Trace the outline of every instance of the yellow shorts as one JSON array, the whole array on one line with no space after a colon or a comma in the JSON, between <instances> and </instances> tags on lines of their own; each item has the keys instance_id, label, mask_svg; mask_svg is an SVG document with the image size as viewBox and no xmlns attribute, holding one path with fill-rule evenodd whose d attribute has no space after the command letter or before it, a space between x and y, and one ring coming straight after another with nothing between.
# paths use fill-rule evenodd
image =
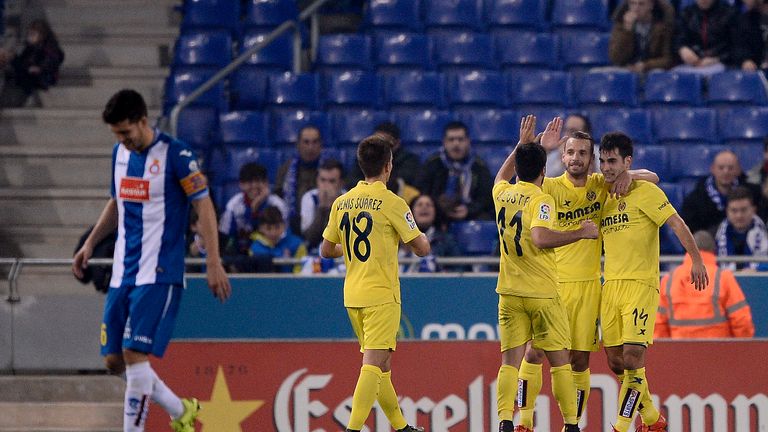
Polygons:
<instances>
[{"instance_id":1,"label":"yellow shorts","mask_svg":"<svg viewBox=\"0 0 768 432\"><path fill-rule=\"evenodd\" d=\"M374 306L359 308L347 308L348 313L352 327L358 339L362 352L367 349L377 349L382 350L386 349L394 351L396 347L396 337L400 326L401 304L393 302Z\"/></svg>"},{"instance_id":2,"label":"yellow shorts","mask_svg":"<svg viewBox=\"0 0 768 432\"><path fill-rule=\"evenodd\" d=\"M600 311L601 285L599 280L595 279L590 281L562 282L558 284L558 291L562 302L567 311L570 325L571 350L596 352L599 348L599 342L598 323Z\"/></svg>"},{"instance_id":3,"label":"yellow shorts","mask_svg":"<svg viewBox=\"0 0 768 432\"><path fill-rule=\"evenodd\" d=\"M603 342L604 346L611 347L626 344L650 345L653 341L653 336L656 314L659 302L659 285L657 280L609 280L604 283L602 292L601 309L601 322Z\"/></svg>"},{"instance_id":4,"label":"yellow shorts","mask_svg":"<svg viewBox=\"0 0 768 432\"><path fill-rule=\"evenodd\" d=\"M570 347L569 327L566 310L558 297L549 299L523 297L508 295L499 295L499 304L498 308L501 345L502 352L522 345L533 339L533 347L546 351L559 351Z\"/></svg>"}]
</instances>

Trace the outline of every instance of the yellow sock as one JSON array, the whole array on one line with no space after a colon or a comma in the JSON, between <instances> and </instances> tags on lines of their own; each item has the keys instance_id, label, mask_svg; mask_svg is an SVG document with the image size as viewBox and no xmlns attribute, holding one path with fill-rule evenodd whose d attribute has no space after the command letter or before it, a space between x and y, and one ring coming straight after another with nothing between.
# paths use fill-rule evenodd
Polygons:
<instances>
[{"instance_id":1,"label":"yellow sock","mask_svg":"<svg viewBox=\"0 0 768 432\"><path fill-rule=\"evenodd\" d=\"M581 372L573 372L572 374L577 393L577 419L579 421L586 409L587 403L591 387L590 386L590 370L588 369Z\"/></svg>"},{"instance_id":2,"label":"yellow sock","mask_svg":"<svg viewBox=\"0 0 768 432\"><path fill-rule=\"evenodd\" d=\"M502 365L499 370L497 381L497 394L498 416L500 421L506 420L513 421L516 389L518 380L518 369L510 365Z\"/></svg>"},{"instance_id":3,"label":"yellow sock","mask_svg":"<svg viewBox=\"0 0 768 432\"><path fill-rule=\"evenodd\" d=\"M353 394L352 411L348 425L348 429L357 430L361 430L369 414L372 407L378 396L383 373L378 367L366 364L361 367L359 378Z\"/></svg>"},{"instance_id":4,"label":"yellow sock","mask_svg":"<svg viewBox=\"0 0 768 432\"><path fill-rule=\"evenodd\" d=\"M648 381L646 376L645 383L645 390L641 398L641 402L638 408L639 413L642 419L642 422L647 425L652 425L656 423L659 419L660 413L654 404L650 393Z\"/></svg>"},{"instance_id":5,"label":"yellow sock","mask_svg":"<svg viewBox=\"0 0 768 432\"><path fill-rule=\"evenodd\" d=\"M552 379L552 387L553 395L557 401L565 424L577 424L576 415L577 410L576 403L576 391L573 379L572 370L570 364L557 367L551 367L550 371Z\"/></svg>"},{"instance_id":6,"label":"yellow sock","mask_svg":"<svg viewBox=\"0 0 768 432\"><path fill-rule=\"evenodd\" d=\"M519 371L517 395L517 404L520 409L520 424L528 428L533 429L533 422L535 401L542 387L542 365L530 363L523 360Z\"/></svg>"},{"instance_id":7,"label":"yellow sock","mask_svg":"<svg viewBox=\"0 0 768 432\"><path fill-rule=\"evenodd\" d=\"M645 377L645 369L641 368L634 370L625 370L624 380L619 395L619 408L616 423L614 426L619 432L626 432L630 427L637 408L643 396L643 393L647 391L647 383Z\"/></svg>"},{"instance_id":8,"label":"yellow sock","mask_svg":"<svg viewBox=\"0 0 768 432\"><path fill-rule=\"evenodd\" d=\"M407 424L407 422L404 418L400 409L396 392L391 381L391 371L382 373L378 397L377 399L381 407L394 429L397 430L404 428Z\"/></svg>"}]
</instances>

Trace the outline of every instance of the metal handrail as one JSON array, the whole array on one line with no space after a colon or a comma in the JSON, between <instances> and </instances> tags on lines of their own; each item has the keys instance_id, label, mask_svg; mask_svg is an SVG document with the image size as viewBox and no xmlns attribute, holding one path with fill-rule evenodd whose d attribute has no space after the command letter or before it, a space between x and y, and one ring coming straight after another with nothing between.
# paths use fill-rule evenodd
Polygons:
<instances>
[{"instance_id":1,"label":"metal handrail","mask_svg":"<svg viewBox=\"0 0 768 432\"><path fill-rule=\"evenodd\" d=\"M182 110L247 61L249 57L261 50L290 29L294 28L293 49L294 53L293 62L293 73L300 73L301 51L301 37L299 24L312 17L311 39L310 40L313 53L320 35L316 15L317 10L329 0L317 0L298 15L297 19L285 21L274 30L266 36L264 40L248 49L215 74L172 108L170 115L169 129L172 136L177 136L179 116Z\"/></svg>"}]
</instances>

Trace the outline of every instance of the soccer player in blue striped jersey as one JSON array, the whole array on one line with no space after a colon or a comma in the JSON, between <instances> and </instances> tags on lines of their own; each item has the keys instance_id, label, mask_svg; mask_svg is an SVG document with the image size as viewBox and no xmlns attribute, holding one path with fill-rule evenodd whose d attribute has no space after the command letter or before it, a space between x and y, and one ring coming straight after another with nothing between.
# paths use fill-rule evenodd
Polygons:
<instances>
[{"instance_id":1,"label":"soccer player in blue striped jersey","mask_svg":"<svg viewBox=\"0 0 768 432\"><path fill-rule=\"evenodd\" d=\"M171 336L183 288L185 236L191 203L198 215L198 234L202 236L208 251L206 262L208 284L214 295L222 301L229 297L231 288L220 259L215 212L209 196L206 179L200 171L192 150L185 144L149 126L145 102L140 94L132 90L121 90L108 101L102 116L118 140L113 149L112 165L111 196L92 232L74 258L72 270L75 275L80 276L93 252L93 246L117 228L118 234L114 255L113 271L101 326L101 351L108 369L115 374L125 373L127 382L124 411L124 432L143 432L150 400L155 401L170 414L173 432L193 432L199 405L195 399L181 399L168 388L150 366L149 355L162 357Z\"/></svg>"}]
</instances>

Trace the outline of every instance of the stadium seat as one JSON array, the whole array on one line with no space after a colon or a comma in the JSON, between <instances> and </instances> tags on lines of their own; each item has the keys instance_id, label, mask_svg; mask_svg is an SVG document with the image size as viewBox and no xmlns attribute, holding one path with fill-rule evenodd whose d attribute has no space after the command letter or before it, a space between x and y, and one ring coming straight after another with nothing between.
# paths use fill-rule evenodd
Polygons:
<instances>
[{"instance_id":1,"label":"stadium seat","mask_svg":"<svg viewBox=\"0 0 768 432\"><path fill-rule=\"evenodd\" d=\"M486 0L485 4L486 8L486 19L491 29L498 28L530 29L536 31L544 30L546 28L545 9L546 2L539 0Z\"/></svg>"},{"instance_id":2,"label":"stadium seat","mask_svg":"<svg viewBox=\"0 0 768 432\"><path fill-rule=\"evenodd\" d=\"M323 75L323 98L326 107L360 107L373 108L379 105L380 86L378 76L371 72L359 71L345 71L341 72L329 72Z\"/></svg>"},{"instance_id":3,"label":"stadium seat","mask_svg":"<svg viewBox=\"0 0 768 432\"><path fill-rule=\"evenodd\" d=\"M237 30L239 24L240 12L240 2L228 0L184 0L182 10L183 17L181 25L182 33L188 30L211 29L219 29L226 30L233 32Z\"/></svg>"},{"instance_id":4,"label":"stadium seat","mask_svg":"<svg viewBox=\"0 0 768 432\"><path fill-rule=\"evenodd\" d=\"M234 111L220 116L219 126L221 142L228 147L269 147L268 134L268 115L260 112L252 111Z\"/></svg>"},{"instance_id":5,"label":"stadium seat","mask_svg":"<svg viewBox=\"0 0 768 432\"><path fill-rule=\"evenodd\" d=\"M571 80L569 74L561 71L541 70L533 70L523 72L507 74L507 94L512 106L548 105L567 106L571 101Z\"/></svg>"},{"instance_id":6,"label":"stadium seat","mask_svg":"<svg viewBox=\"0 0 768 432\"><path fill-rule=\"evenodd\" d=\"M281 164L282 160L282 152L279 150L269 149L258 147L250 147L246 148L232 148L228 149L228 165L227 169L229 181L237 181L240 168L245 164L251 162L256 162L266 167L270 184L274 184L278 168Z\"/></svg>"},{"instance_id":7,"label":"stadium seat","mask_svg":"<svg viewBox=\"0 0 768 432\"><path fill-rule=\"evenodd\" d=\"M716 126L716 114L714 110L706 108L692 108L688 109L675 109L657 110L653 112L654 130L657 141L670 143L681 142L706 142L713 143L718 141L718 136Z\"/></svg>"},{"instance_id":8,"label":"stadium seat","mask_svg":"<svg viewBox=\"0 0 768 432\"><path fill-rule=\"evenodd\" d=\"M445 99L443 75L435 72L422 72L412 71L396 75L384 77L384 87L385 101L391 109L407 107L412 108L443 108Z\"/></svg>"},{"instance_id":9,"label":"stadium seat","mask_svg":"<svg viewBox=\"0 0 768 432\"><path fill-rule=\"evenodd\" d=\"M424 23L428 31L432 29L442 30L441 29L473 31L481 30L483 26L482 13L482 2L477 0L422 0L424 11Z\"/></svg>"},{"instance_id":10,"label":"stadium seat","mask_svg":"<svg viewBox=\"0 0 768 432\"><path fill-rule=\"evenodd\" d=\"M639 146L634 148L633 155L632 169L647 169L656 173L660 179L668 180L669 174L669 156L668 149L663 146L647 145L649 146Z\"/></svg>"},{"instance_id":11,"label":"stadium seat","mask_svg":"<svg viewBox=\"0 0 768 432\"><path fill-rule=\"evenodd\" d=\"M278 26L288 20L296 20L298 13L298 9L295 0L248 0L246 10L244 21L244 25L246 29L270 30Z\"/></svg>"},{"instance_id":12,"label":"stadium seat","mask_svg":"<svg viewBox=\"0 0 768 432\"><path fill-rule=\"evenodd\" d=\"M492 255L495 251L499 242L499 235L497 226L495 221L468 221L464 222L455 222L451 224L450 231L456 239L463 255Z\"/></svg>"},{"instance_id":13,"label":"stadium seat","mask_svg":"<svg viewBox=\"0 0 768 432\"><path fill-rule=\"evenodd\" d=\"M185 99L193 92L215 74L216 69L207 67L181 66L175 68L166 81L165 102L164 110L167 114L175 104ZM206 106L216 108L226 112L227 107L227 103L224 97L224 82L219 82L194 101L192 102L192 106Z\"/></svg>"},{"instance_id":14,"label":"stadium seat","mask_svg":"<svg viewBox=\"0 0 768 432\"><path fill-rule=\"evenodd\" d=\"M444 126L453 119L450 113L446 111L425 110L417 113L411 113L398 115L396 123L401 127L401 141L410 147L411 144L440 146L442 142L443 130Z\"/></svg>"},{"instance_id":15,"label":"stadium seat","mask_svg":"<svg viewBox=\"0 0 768 432\"><path fill-rule=\"evenodd\" d=\"M319 79L317 75L312 73L307 73L295 74L291 72L283 72L285 73L270 75L268 82L268 91L267 106L274 108L297 107L305 109L314 109L318 107L319 89Z\"/></svg>"},{"instance_id":16,"label":"stadium seat","mask_svg":"<svg viewBox=\"0 0 768 432\"><path fill-rule=\"evenodd\" d=\"M567 68L586 68L609 65L608 50L610 35L607 33L598 33L591 32L580 34L566 34L562 36L561 57L563 62Z\"/></svg>"},{"instance_id":17,"label":"stadium seat","mask_svg":"<svg viewBox=\"0 0 768 432\"><path fill-rule=\"evenodd\" d=\"M176 42L174 50L174 65L181 65L212 66L222 67L228 64L232 59L232 39L230 33L226 31L199 31L180 35Z\"/></svg>"},{"instance_id":18,"label":"stadium seat","mask_svg":"<svg viewBox=\"0 0 768 432\"><path fill-rule=\"evenodd\" d=\"M733 70L716 74L710 77L708 84L708 90L707 103L713 105L736 104L741 105L745 104L768 105L768 100L766 93L768 91L764 80L761 76L762 72L746 72L737 70Z\"/></svg>"},{"instance_id":19,"label":"stadium seat","mask_svg":"<svg viewBox=\"0 0 768 432\"><path fill-rule=\"evenodd\" d=\"M609 27L607 6L605 0L554 0L552 15L552 25L555 29L560 28L568 30L573 29L585 29L592 30L599 29L604 30Z\"/></svg>"},{"instance_id":20,"label":"stadium seat","mask_svg":"<svg viewBox=\"0 0 768 432\"><path fill-rule=\"evenodd\" d=\"M317 127L319 129L324 140L324 146L327 147L333 144L329 138L329 120L326 113L318 111L300 110L286 112L278 112L274 114L273 119L272 141L274 147L287 146L295 146L300 129L305 126L310 125Z\"/></svg>"},{"instance_id":21,"label":"stadium seat","mask_svg":"<svg viewBox=\"0 0 768 432\"><path fill-rule=\"evenodd\" d=\"M337 113L332 116L333 136L333 140L340 148L355 148L360 141L366 137L372 134L376 126L381 123L389 120L389 116L387 112L381 111L376 111L362 110L348 113Z\"/></svg>"},{"instance_id":22,"label":"stadium seat","mask_svg":"<svg viewBox=\"0 0 768 432\"><path fill-rule=\"evenodd\" d=\"M356 34L337 34L321 36L317 48L317 58L315 64L318 71L327 71L344 69L347 70L357 69L362 70L370 70L372 65L371 60L371 42L368 36Z\"/></svg>"},{"instance_id":23,"label":"stadium seat","mask_svg":"<svg viewBox=\"0 0 768 432\"><path fill-rule=\"evenodd\" d=\"M421 29L422 25L420 17L420 3L416 0L369 0L365 12L365 21L368 26L378 29L391 29L401 31L416 31Z\"/></svg>"},{"instance_id":24,"label":"stadium seat","mask_svg":"<svg viewBox=\"0 0 768 432\"><path fill-rule=\"evenodd\" d=\"M223 185L228 179L227 166L227 158L225 150L221 147L214 147L209 151L207 156L203 165L203 169L211 185ZM219 207L217 202L217 209L221 209L223 207Z\"/></svg>"},{"instance_id":25,"label":"stadium seat","mask_svg":"<svg viewBox=\"0 0 768 432\"><path fill-rule=\"evenodd\" d=\"M280 71L291 70L293 62L293 42L291 34L285 34L280 36L267 45L248 59L248 63L254 65L258 65L266 69ZM253 31L246 33L242 40L240 53L244 52L255 45L263 43L270 32L269 31Z\"/></svg>"},{"instance_id":26,"label":"stadium seat","mask_svg":"<svg viewBox=\"0 0 768 432\"><path fill-rule=\"evenodd\" d=\"M666 194L671 204L679 211L681 210L683 201L685 195L684 195L682 186L676 183L660 182L658 185Z\"/></svg>"},{"instance_id":27,"label":"stadium seat","mask_svg":"<svg viewBox=\"0 0 768 432\"><path fill-rule=\"evenodd\" d=\"M514 146L507 143L506 145L490 144L492 145L484 144L475 144L473 139L472 147L476 156L485 162L490 172L492 177L495 177L499 169L512 151Z\"/></svg>"},{"instance_id":28,"label":"stadium seat","mask_svg":"<svg viewBox=\"0 0 768 432\"><path fill-rule=\"evenodd\" d=\"M660 255L681 255L685 254L685 250L671 228L665 224L660 229L659 235L660 239Z\"/></svg>"},{"instance_id":29,"label":"stadium seat","mask_svg":"<svg viewBox=\"0 0 768 432\"><path fill-rule=\"evenodd\" d=\"M460 119L467 125L473 143L484 144L490 146L498 146L514 144L518 139L520 119L517 112L509 110L486 109L484 110L473 110L463 111L460 115ZM476 151L485 157L480 148Z\"/></svg>"},{"instance_id":30,"label":"stadium seat","mask_svg":"<svg viewBox=\"0 0 768 432\"><path fill-rule=\"evenodd\" d=\"M763 142L742 142L725 145L726 147L735 153L744 171L748 170L754 166L763 163L764 153L764 146Z\"/></svg>"},{"instance_id":31,"label":"stadium seat","mask_svg":"<svg viewBox=\"0 0 768 432\"><path fill-rule=\"evenodd\" d=\"M727 143L750 142L762 143L763 138L768 137L768 107L756 107L737 107L724 109L721 113L719 121L720 127L720 133L722 137Z\"/></svg>"},{"instance_id":32,"label":"stadium seat","mask_svg":"<svg viewBox=\"0 0 768 432\"><path fill-rule=\"evenodd\" d=\"M669 177L672 179L684 177L698 177L705 176L710 174L710 166L716 154L726 149L726 146L707 144L677 144L669 146L669 166L670 170Z\"/></svg>"},{"instance_id":33,"label":"stadium seat","mask_svg":"<svg viewBox=\"0 0 768 432\"><path fill-rule=\"evenodd\" d=\"M673 104L677 105L698 106L702 104L702 81L700 75L696 74L661 71L655 71L648 74L645 85L645 95L644 99L647 106L659 106Z\"/></svg>"},{"instance_id":34,"label":"stadium seat","mask_svg":"<svg viewBox=\"0 0 768 432\"><path fill-rule=\"evenodd\" d=\"M518 110L519 117L526 115L531 114L535 116L537 120L536 132L543 132L548 122L554 118L559 117L564 120L567 116L568 112L565 107L551 106L533 106ZM519 131L520 117L516 123L518 132Z\"/></svg>"},{"instance_id":35,"label":"stadium seat","mask_svg":"<svg viewBox=\"0 0 768 432\"><path fill-rule=\"evenodd\" d=\"M455 34L439 36L434 38L434 42L435 58L438 66L441 70L474 69L495 69L491 39L487 34L471 33L455 33Z\"/></svg>"},{"instance_id":36,"label":"stadium seat","mask_svg":"<svg viewBox=\"0 0 768 432\"><path fill-rule=\"evenodd\" d=\"M549 33L542 33L522 32L513 37L509 37L509 35L501 35L495 36L496 57L501 67L505 69L514 69L535 67L540 68L555 69L559 66L557 54L557 37Z\"/></svg>"},{"instance_id":37,"label":"stadium seat","mask_svg":"<svg viewBox=\"0 0 768 432\"><path fill-rule=\"evenodd\" d=\"M269 76L274 72L266 71L258 66L245 65L240 67L231 75L230 88L233 109L238 110L250 110L261 109L266 102Z\"/></svg>"},{"instance_id":38,"label":"stadium seat","mask_svg":"<svg viewBox=\"0 0 768 432\"><path fill-rule=\"evenodd\" d=\"M590 72L583 75L578 81L575 94L577 99L582 106L587 105L592 105L635 106L637 103L637 74L627 71L612 71L610 72Z\"/></svg>"},{"instance_id":39,"label":"stadium seat","mask_svg":"<svg viewBox=\"0 0 768 432\"><path fill-rule=\"evenodd\" d=\"M179 139L187 143L196 150L209 150L217 140L218 128L218 117L217 110L211 107L197 106L192 106L186 108L181 111L179 118L177 135Z\"/></svg>"},{"instance_id":40,"label":"stadium seat","mask_svg":"<svg viewBox=\"0 0 768 432\"><path fill-rule=\"evenodd\" d=\"M594 139L598 142L603 135L608 132L615 131L623 132L630 136L636 144L654 144L651 116L649 111L642 109L601 109L590 113L590 117L594 125Z\"/></svg>"},{"instance_id":41,"label":"stadium seat","mask_svg":"<svg viewBox=\"0 0 768 432\"><path fill-rule=\"evenodd\" d=\"M491 71L471 71L469 72L457 72L449 75L448 86L449 103L454 110L463 106L486 107L494 107L501 108L506 106L506 96L503 91L504 87L504 78L500 73Z\"/></svg>"},{"instance_id":42,"label":"stadium seat","mask_svg":"<svg viewBox=\"0 0 768 432\"><path fill-rule=\"evenodd\" d=\"M379 36L376 41L376 63L378 72L397 71L401 69L415 69L420 70L433 68L431 60L431 51L428 38L423 34L404 33L394 34Z\"/></svg>"}]
</instances>

